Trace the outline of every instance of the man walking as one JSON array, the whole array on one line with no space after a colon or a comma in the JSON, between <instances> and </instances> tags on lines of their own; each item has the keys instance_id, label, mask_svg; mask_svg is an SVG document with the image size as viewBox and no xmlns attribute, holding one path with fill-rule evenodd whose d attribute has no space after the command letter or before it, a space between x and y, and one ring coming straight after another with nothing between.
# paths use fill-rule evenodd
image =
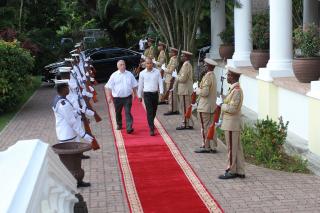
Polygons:
<instances>
[{"instance_id":1,"label":"man walking","mask_svg":"<svg viewBox=\"0 0 320 213\"><path fill-rule=\"evenodd\" d=\"M114 101L116 116L117 130L122 129L122 108L124 107L125 111L126 123L126 130L129 135L135 130L132 128L133 122L133 118L131 114L132 101L135 95L138 84L132 73L126 70L126 68L124 60L119 60L117 63L118 70L111 75L109 80L106 85L107 90L108 88L109 97L108 102L111 103L113 99Z\"/></svg>"},{"instance_id":2,"label":"man walking","mask_svg":"<svg viewBox=\"0 0 320 213\"><path fill-rule=\"evenodd\" d=\"M200 121L201 129L202 145L200 149L195 150L196 153L216 153L217 143L217 139L215 134L212 141L207 138L208 131L213 122L214 113L216 109L217 89L216 76L215 78L214 69L217 64L214 60L205 57L204 61L207 67L208 71L202 79L199 87L196 91L197 95L199 95L199 100L197 108L198 116Z\"/></svg>"},{"instance_id":3,"label":"man walking","mask_svg":"<svg viewBox=\"0 0 320 213\"><path fill-rule=\"evenodd\" d=\"M141 72L139 76L139 80L138 95L140 103L142 100L142 95L143 95L146 108L147 112L147 117L148 123L150 130L150 135L153 136L155 135L154 130L154 117L155 119L158 103L158 91L162 96L163 92L163 83L159 69L153 68L153 63L151 58L147 57L145 62L146 64L146 69Z\"/></svg>"},{"instance_id":4,"label":"man walking","mask_svg":"<svg viewBox=\"0 0 320 213\"><path fill-rule=\"evenodd\" d=\"M231 86L226 97L221 105L222 121L221 129L224 130L225 138L227 146L228 154L228 165L225 174L219 176L219 179L227 179L239 177L240 178L245 178L244 163L244 157L243 150L240 139L241 127L241 110L243 99L243 92L240 86L239 82L240 74L237 70L233 70L229 69L227 76L227 81Z\"/></svg>"}]
</instances>

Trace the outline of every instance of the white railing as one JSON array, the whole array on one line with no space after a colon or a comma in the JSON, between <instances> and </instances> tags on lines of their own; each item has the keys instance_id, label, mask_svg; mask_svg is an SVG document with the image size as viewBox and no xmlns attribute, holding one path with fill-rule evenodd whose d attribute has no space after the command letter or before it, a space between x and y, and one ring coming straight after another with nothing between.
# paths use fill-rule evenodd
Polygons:
<instances>
[{"instance_id":1,"label":"white railing","mask_svg":"<svg viewBox=\"0 0 320 213\"><path fill-rule=\"evenodd\" d=\"M19 141L14 145L8 148L6 151L0 152L0 212L13 213L28 212L32 213L45 212L51 213L56 212L62 213L69 212L73 212L74 204L79 200L74 196L77 192L76 181L72 175L61 162L58 156L54 153L49 145L37 139L33 140L25 140Z\"/></svg>"}]
</instances>

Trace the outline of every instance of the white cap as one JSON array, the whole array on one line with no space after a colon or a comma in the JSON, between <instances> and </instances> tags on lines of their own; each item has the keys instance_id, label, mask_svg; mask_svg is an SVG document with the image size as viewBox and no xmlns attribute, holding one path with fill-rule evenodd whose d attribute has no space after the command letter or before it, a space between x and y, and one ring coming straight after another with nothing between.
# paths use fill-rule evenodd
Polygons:
<instances>
[{"instance_id":1,"label":"white cap","mask_svg":"<svg viewBox=\"0 0 320 213\"><path fill-rule=\"evenodd\" d=\"M72 58L65 58L65 61L74 62L74 59Z\"/></svg>"},{"instance_id":2,"label":"white cap","mask_svg":"<svg viewBox=\"0 0 320 213\"><path fill-rule=\"evenodd\" d=\"M70 72L72 68L70 67L59 67L58 70L60 72Z\"/></svg>"},{"instance_id":3,"label":"white cap","mask_svg":"<svg viewBox=\"0 0 320 213\"><path fill-rule=\"evenodd\" d=\"M74 53L78 51L79 50L75 49L73 51L72 49L69 53L71 54Z\"/></svg>"},{"instance_id":4,"label":"white cap","mask_svg":"<svg viewBox=\"0 0 320 213\"><path fill-rule=\"evenodd\" d=\"M204 61L205 62L208 64L215 66L219 64L215 61L209 58L205 58Z\"/></svg>"},{"instance_id":5,"label":"white cap","mask_svg":"<svg viewBox=\"0 0 320 213\"><path fill-rule=\"evenodd\" d=\"M76 54L71 54L72 57L79 57L81 55L74 53Z\"/></svg>"},{"instance_id":6,"label":"white cap","mask_svg":"<svg viewBox=\"0 0 320 213\"><path fill-rule=\"evenodd\" d=\"M181 51L181 53L187 55L192 56L194 54L188 51L183 51L185 50Z\"/></svg>"},{"instance_id":7,"label":"white cap","mask_svg":"<svg viewBox=\"0 0 320 213\"><path fill-rule=\"evenodd\" d=\"M81 43L76 43L74 47L77 48L81 46Z\"/></svg>"},{"instance_id":8,"label":"white cap","mask_svg":"<svg viewBox=\"0 0 320 213\"><path fill-rule=\"evenodd\" d=\"M69 79L63 79L59 80L55 79L55 81L54 79L55 85L62 84L68 84Z\"/></svg>"}]
</instances>

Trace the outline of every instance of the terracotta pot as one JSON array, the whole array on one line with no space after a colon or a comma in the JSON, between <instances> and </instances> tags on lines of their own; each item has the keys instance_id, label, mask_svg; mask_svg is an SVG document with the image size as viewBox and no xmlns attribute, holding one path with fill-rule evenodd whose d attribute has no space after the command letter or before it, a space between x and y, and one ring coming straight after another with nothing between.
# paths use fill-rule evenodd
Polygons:
<instances>
[{"instance_id":1,"label":"terracotta pot","mask_svg":"<svg viewBox=\"0 0 320 213\"><path fill-rule=\"evenodd\" d=\"M252 65L255 70L257 70L262 67L266 67L267 64L269 59L269 51L267 50L253 50L250 55L250 60Z\"/></svg>"},{"instance_id":2,"label":"terracotta pot","mask_svg":"<svg viewBox=\"0 0 320 213\"><path fill-rule=\"evenodd\" d=\"M307 58L294 58L293 61L293 69L295 76L298 80L300 82L305 83L309 83L312 81L318 80L320 76L320 68L319 70L320 64L320 57L311 57Z\"/></svg>"},{"instance_id":3,"label":"terracotta pot","mask_svg":"<svg viewBox=\"0 0 320 213\"><path fill-rule=\"evenodd\" d=\"M234 51L234 46L232 45L221 45L219 49L219 53L222 59L231 59L233 55Z\"/></svg>"},{"instance_id":4,"label":"terracotta pot","mask_svg":"<svg viewBox=\"0 0 320 213\"><path fill-rule=\"evenodd\" d=\"M52 146L52 148L56 154L58 154L61 161L75 178L78 182L78 183L82 181L84 177L84 171L81 167L81 159L82 153L91 149L91 144L87 143L75 142L68 142L64 143L59 143Z\"/></svg>"}]
</instances>

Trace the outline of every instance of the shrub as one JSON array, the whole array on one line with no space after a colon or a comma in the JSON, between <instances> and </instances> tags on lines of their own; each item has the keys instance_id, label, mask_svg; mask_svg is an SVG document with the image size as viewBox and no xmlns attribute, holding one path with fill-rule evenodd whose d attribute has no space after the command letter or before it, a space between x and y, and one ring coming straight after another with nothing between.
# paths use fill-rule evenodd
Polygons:
<instances>
[{"instance_id":1,"label":"shrub","mask_svg":"<svg viewBox=\"0 0 320 213\"><path fill-rule=\"evenodd\" d=\"M254 48L260 50L265 50L269 49L269 14L265 12L264 13L260 13L253 16L252 24L253 22L252 30L252 34L251 34L253 45Z\"/></svg>"},{"instance_id":2,"label":"shrub","mask_svg":"<svg viewBox=\"0 0 320 213\"><path fill-rule=\"evenodd\" d=\"M17 104L19 100L19 98L30 85L30 72L32 71L34 64L34 60L29 51L25 50L19 46L19 43L15 42L6 42L0 39L0 103L0 113L9 110Z\"/></svg>"},{"instance_id":3,"label":"shrub","mask_svg":"<svg viewBox=\"0 0 320 213\"><path fill-rule=\"evenodd\" d=\"M246 126L241 134L241 139L244 149L245 156L248 161L258 165L262 165L268 168L293 172L309 172L307 168L307 162L296 156L292 157L286 154L283 148L283 144L285 143L287 134L288 122L284 123L281 117L280 117L278 122L272 120L268 118L264 120L258 120L253 127Z\"/></svg>"},{"instance_id":4,"label":"shrub","mask_svg":"<svg viewBox=\"0 0 320 213\"><path fill-rule=\"evenodd\" d=\"M234 28L233 26L230 26L226 27L226 29L218 34L220 37L224 45L233 45L234 43Z\"/></svg>"},{"instance_id":5,"label":"shrub","mask_svg":"<svg viewBox=\"0 0 320 213\"><path fill-rule=\"evenodd\" d=\"M293 36L295 46L296 48L301 50L301 55L296 55L299 57L314 57L319 56L320 45L320 41L319 30L318 26L314 24L310 24L303 29L303 28L304 27L300 26L294 30L294 38Z\"/></svg>"}]
</instances>

